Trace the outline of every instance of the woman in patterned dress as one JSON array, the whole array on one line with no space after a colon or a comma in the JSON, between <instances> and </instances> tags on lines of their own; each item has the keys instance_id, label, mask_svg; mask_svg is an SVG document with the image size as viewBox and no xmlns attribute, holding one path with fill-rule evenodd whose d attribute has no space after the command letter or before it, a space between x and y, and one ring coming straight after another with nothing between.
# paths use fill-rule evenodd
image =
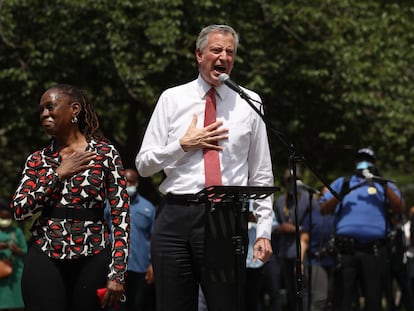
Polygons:
<instances>
[{"instance_id":1,"label":"woman in patterned dress","mask_svg":"<svg viewBox=\"0 0 414 311\"><path fill-rule=\"evenodd\" d=\"M16 220L25 220L37 216L32 229L32 237L25 263L22 280L23 297L27 311L39 310L68 311L90 311L115 306L123 295L128 248L129 218L129 202L121 157L116 149L104 136L99 127L99 121L91 103L83 93L73 86L61 84L49 88L40 98L40 120L44 129L52 138L50 145L29 155L26 161L19 184L13 198L12 206ZM111 207L112 223L107 225L103 216L105 202L109 202ZM98 299L97 289L105 291L102 299ZM113 240L109 239L108 226L112 226Z\"/></svg>"}]
</instances>

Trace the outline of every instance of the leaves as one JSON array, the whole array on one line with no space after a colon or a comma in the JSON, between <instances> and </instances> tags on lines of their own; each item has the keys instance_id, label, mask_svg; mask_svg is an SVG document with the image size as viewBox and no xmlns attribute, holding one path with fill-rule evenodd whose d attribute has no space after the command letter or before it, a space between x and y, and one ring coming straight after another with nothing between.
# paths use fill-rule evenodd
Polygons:
<instances>
[{"instance_id":1,"label":"leaves","mask_svg":"<svg viewBox=\"0 0 414 311\"><path fill-rule=\"evenodd\" d=\"M414 8L410 1L373 1L331 0L311 1L260 0L237 2L228 0L214 1L151 0L147 1L113 0L44 0L2 0L0 4L0 136L3 195L8 195L13 189L24 160L29 153L43 146L48 140L39 125L37 104L41 95L49 85L59 82L71 83L85 90L95 105L104 132L119 148L126 166L132 166L146 125L159 95L165 88L193 80L198 72L194 54L196 37L203 26L213 23L227 23L240 33L240 44L232 79L260 93L266 108L266 115L273 127L283 132L305 158L325 175L334 176L339 172L353 170L353 157L356 147L370 145L377 151L384 171L390 168L410 171L413 167L413 95L414 33L412 24ZM276 175L286 166L287 150L276 136L270 135Z\"/></svg>"}]
</instances>

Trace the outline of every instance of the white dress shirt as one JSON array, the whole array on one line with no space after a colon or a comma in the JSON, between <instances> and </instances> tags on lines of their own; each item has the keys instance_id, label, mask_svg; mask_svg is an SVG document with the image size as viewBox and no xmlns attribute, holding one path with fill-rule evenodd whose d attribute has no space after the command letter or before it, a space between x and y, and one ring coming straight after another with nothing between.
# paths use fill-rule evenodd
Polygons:
<instances>
[{"instance_id":1,"label":"white dress shirt","mask_svg":"<svg viewBox=\"0 0 414 311\"><path fill-rule=\"evenodd\" d=\"M206 95L211 86L199 76L196 80L166 90L161 94L149 123L139 152L136 158L136 166L141 176L146 177L164 170L166 177L159 187L160 192L164 193L185 194L194 194L205 188L204 164L202 149L185 152L180 145L179 141L185 134L190 125L193 115L197 115L197 127L203 127ZM228 129L228 139L218 142L225 148L219 153L223 186L274 186L271 159L266 128L262 119L240 96L225 85L216 87L216 100L217 120L223 120L223 127ZM273 195L261 200L256 200L254 212L258 222L257 237L264 237L270 239L272 222L272 211ZM244 89L252 99L260 101L260 97L250 90Z\"/></svg>"}]
</instances>

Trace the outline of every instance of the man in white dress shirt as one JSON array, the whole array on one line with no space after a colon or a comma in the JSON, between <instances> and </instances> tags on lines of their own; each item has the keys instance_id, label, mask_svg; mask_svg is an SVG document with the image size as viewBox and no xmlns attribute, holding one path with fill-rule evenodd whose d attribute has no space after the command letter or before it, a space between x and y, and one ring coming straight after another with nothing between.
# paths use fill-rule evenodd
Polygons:
<instances>
[{"instance_id":1,"label":"man in white dress shirt","mask_svg":"<svg viewBox=\"0 0 414 311\"><path fill-rule=\"evenodd\" d=\"M195 53L199 68L198 78L186 84L165 90L161 95L148 125L140 150L136 158L136 165L139 172L145 178L163 170L166 176L159 188L165 198L159 209L152 238L152 259L154 270L158 310L179 311L197 311L198 285L203 288L209 311L224 310L236 310L234 284L208 279L204 258L204 228L207 203L200 202L195 194L206 188L203 149L217 150L219 154L221 177L221 185L226 186L255 186L266 187L274 185L271 159L265 124L261 118L238 94L219 82L218 76L223 73L230 75L233 68L239 39L237 33L228 25L210 25L201 31L197 40ZM254 258L266 262L272 253L270 241L272 222L272 212L273 196L255 202L254 213L257 219L257 231L254 249ZM215 91L217 121L204 127L203 122L207 95L212 87ZM222 247L215 257L219 260L226 261L229 246ZM254 101L261 101L259 95L249 90L243 89Z\"/></svg>"}]
</instances>

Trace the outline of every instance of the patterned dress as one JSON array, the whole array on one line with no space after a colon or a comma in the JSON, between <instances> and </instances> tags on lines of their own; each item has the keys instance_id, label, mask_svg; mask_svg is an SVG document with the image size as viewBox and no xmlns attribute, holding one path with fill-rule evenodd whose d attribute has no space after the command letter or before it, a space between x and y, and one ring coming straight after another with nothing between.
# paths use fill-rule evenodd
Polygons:
<instances>
[{"instance_id":1,"label":"patterned dress","mask_svg":"<svg viewBox=\"0 0 414 311\"><path fill-rule=\"evenodd\" d=\"M91 140L88 144L87 150L95 151L98 155L93 161L94 167L79 173L64 181L60 181L55 171L62 161L61 157L54 147L54 142L49 146L32 154L27 158L20 183L13 198L12 204L16 220L24 220L40 213L32 228L33 240L45 254L52 258L66 260L97 254L112 243L112 257L109 269L108 279L124 284L129 242L129 200L121 157L115 147L107 142ZM107 223L104 218L95 220L66 219L47 216L47 212L60 209L73 209L77 210L91 209L87 212L104 212L105 202L109 203L111 210L112 224ZM111 242L109 238L108 224L114 237Z\"/></svg>"}]
</instances>

